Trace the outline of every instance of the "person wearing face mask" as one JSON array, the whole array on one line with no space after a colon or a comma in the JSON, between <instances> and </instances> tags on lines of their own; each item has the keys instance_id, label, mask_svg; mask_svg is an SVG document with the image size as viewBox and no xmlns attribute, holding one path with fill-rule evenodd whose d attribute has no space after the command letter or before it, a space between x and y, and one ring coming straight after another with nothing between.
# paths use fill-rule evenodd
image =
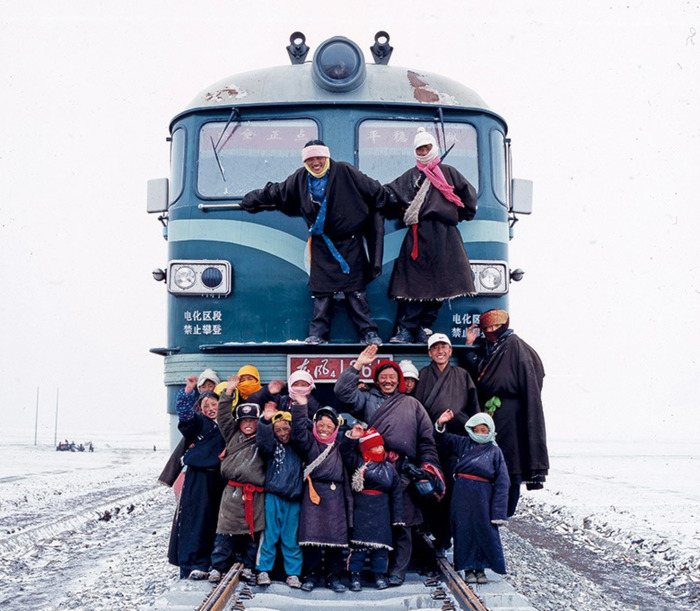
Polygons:
<instances>
[{"instance_id":1,"label":"person wearing face mask","mask_svg":"<svg viewBox=\"0 0 700 611\"><path fill-rule=\"evenodd\" d=\"M218 397L209 390L201 393L194 406L184 401L178 403L179 429L183 436L186 449L182 461L187 471L172 527L169 551L169 561L180 567L180 578L199 580L207 578L215 539L218 513L224 482L221 476L219 455L226 445L217 424Z\"/></svg>"},{"instance_id":2,"label":"person wearing face mask","mask_svg":"<svg viewBox=\"0 0 700 611\"><path fill-rule=\"evenodd\" d=\"M248 397L248 401L258 404L266 408L271 403L275 406L277 410L291 413L291 403L300 395L306 396L309 413L312 415L322 406L311 392L316 388L314 379L308 372L301 370L297 370L290 375L287 381L286 387L287 393L282 392L285 390L284 383L278 380L271 382L260 390L252 394Z\"/></svg>"},{"instance_id":3,"label":"person wearing face mask","mask_svg":"<svg viewBox=\"0 0 700 611\"><path fill-rule=\"evenodd\" d=\"M328 147L321 140L311 140L302 149L303 166L281 183L269 182L264 188L250 192L243 197L240 207L249 212L257 212L265 208L276 209L289 216L302 216L309 229L310 276L308 284L314 303L307 344L322 344L328 342L333 311L336 297L343 297L348 313L362 344L381 344L376 325L371 316L365 285L381 274L383 247L383 218L379 212L384 206L384 192L380 183L364 174L348 163L332 160Z\"/></svg>"},{"instance_id":4,"label":"person wearing face mask","mask_svg":"<svg viewBox=\"0 0 700 611\"><path fill-rule=\"evenodd\" d=\"M528 490L542 489L549 467L544 413L541 394L545 372L540 358L536 352L509 328L509 315L505 310L494 309L481 314L478 325L471 325L467 331L467 345L475 345L481 331L485 339L478 348L467 353L467 363L474 376L482 408L492 416L499 433L499 444L504 454L511 482L508 503L508 517L515 513L520 494L521 483L525 483Z\"/></svg>"},{"instance_id":5,"label":"person wearing face mask","mask_svg":"<svg viewBox=\"0 0 700 611\"><path fill-rule=\"evenodd\" d=\"M427 343L428 331L436 320L443 301L457 297L474 295L476 291L468 258L458 226L458 222L471 220L477 212L477 197L475 189L463 175L454 167L441 163L436 139L422 127L417 130L413 144L416 165L384 187L387 194L386 216L400 218L408 229L395 262L390 282L389 296L398 301L396 334L390 339L391 343Z\"/></svg>"},{"instance_id":6,"label":"person wearing face mask","mask_svg":"<svg viewBox=\"0 0 700 611\"><path fill-rule=\"evenodd\" d=\"M342 419L332 407L323 407L316 412L311 424L307 416L307 396L299 395L292 404L292 420L291 443L306 462L303 473L304 487L302 494L298 541L303 551L304 576L302 590L311 592L324 576L326 587L337 593L345 592L346 587L339 578L343 569L343 550L348 547L348 530L351 517L352 495L337 441Z\"/></svg>"},{"instance_id":7,"label":"person wearing face mask","mask_svg":"<svg viewBox=\"0 0 700 611\"><path fill-rule=\"evenodd\" d=\"M448 409L440 415L435 424L435 437L439 448L456 456L455 468L451 475L455 481L450 510L450 520L455 544L453 563L455 570L464 570L466 583L488 583L483 569L488 568L499 574L506 574L505 562L498 527L506 524L506 508L510 482L503 454L495 441L496 431L493 420L488 414L480 413L471 417L464 426L468 436L455 435L445 432L446 426L454 417L454 413Z\"/></svg>"},{"instance_id":8,"label":"person wearing face mask","mask_svg":"<svg viewBox=\"0 0 700 611\"><path fill-rule=\"evenodd\" d=\"M425 409L418 400L405 394L405 386L402 370L396 362L385 360L376 364L373 371L374 385L368 390L359 390L358 385L362 368L371 364L376 357L377 346L368 346L358 357L355 363L340 374L334 389L337 398L348 406L352 415L366 422L367 426L375 428L383 439L385 448L402 479L404 525L397 525L392 528L392 543L393 551L390 555L388 584L396 587L403 583L413 549L412 538L414 529L424 521L421 507L409 490L419 474L436 483L436 488L445 485L432 433L433 425Z\"/></svg>"}]
</instances>

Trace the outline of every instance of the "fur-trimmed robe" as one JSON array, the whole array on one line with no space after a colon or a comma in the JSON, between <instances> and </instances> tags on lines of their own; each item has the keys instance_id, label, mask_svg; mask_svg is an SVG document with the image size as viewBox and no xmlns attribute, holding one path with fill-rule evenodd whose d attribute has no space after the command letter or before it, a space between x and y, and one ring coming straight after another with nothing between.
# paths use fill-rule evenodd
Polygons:
<instances>
[{"instance_id":1,"label":"fur-trimmed robe","mask_svg":"<svg viewBox=\"0 0 700 611\"><path fill-rule=\"evenodd\" d=\"M364 462L358 446L358 440L344 435L340 441L340 450L351 480L353 492L353 527L351 543L359 548L385 548L392 551L392 525L403 524L403 498L401 479L393 465L388 460ZM370 493L362 492L366 490L372 491Z\"/></svg>"},{"instance_id":2,"label":"fur-trimmed robe","mask_svg":"<svg viewBox=\"0 0 700 611\"><path fill-rule=\"evenodd\" d=\"M439 450L454 454L456 461L455 477L450 508L451 529L454 540L454 569L459 570L481 570L489 568L500 574L506 574L505 563L498 527L492 524L490 520L505 520L510 482L503 455L498 446L491 443L478 444L470 438L436 431L435 435ZM457 474L467 474L489 480L486 482L463 478Z\"/></svg>"},{"instance_id":3,"label":"fur-trimmed robe","mask_svg":"<svg viewBox=\"0 0 700 611\"><path fill-rule=\"evenodd\" d=\"M496 428L499 446L504 454L509 474L525 481L536 475L547 475L549 466L544 415L541 394L545 372L541 361L536 351L509 329L495 344L489 346L479 361L473 356L471 362L477 362L477 388L482 406L492 397L497 396L502 403L492 415Z\"/></svg>"},{"instance_id":4,"label":"fur-trimmed robe","mask_svg":"<svg viewBox=\"0 0 700 611\"><path fill-rule=\"evenodd\" d=\"M415 261L411 256L414 245L413 229L409 227L394 265L390 283L389 294L390 298L425 301L442 300L476 293L469 261L462 237L457 227L460 221L472 219L477 212L477 197L475 189L458 170L449 165L439 164L448 183L454 186L454 193L460 198L465 207L459 207L446 199L438 189L430 185L420 212L417 228L418 255ZM405 210L413 200L426 176L414 166L385 187L392 195L388 201L393 201L394 215L402 217Z\"/></svg>"},{"instance_id":5,"label":"fur-trimmed robe","mask_svg":"<svg viewBox=\"0 0 700 611\"><path fill-rule=\"evenodd\" d=\"M299 530L299 546L348 547L348 531L352 518L352 496L339 448L337 438L332 449L323 461L310 474L313 488L320 498L320 503L316 504L311 501L309 482L305 480L301 503L301 512ZM313 434L311 421L306 417L307 407L292 402L292 425L291 442L304 459L306 466L310 465L329 445L318 441Z\"/></svg>"},{"instance_id":6,"label":"fur-trimmed robe","mask_svg":"<svg viewBox=\"0 0 700 611\"><path fill-rule=\"evenodd\" d=\"M327 208L324 231L350 267L350 274L344 274L321 235L311 236L311 262L309 288L312 293L326 293L363 291L370 280L381 273L383 250L383 218L378 211L384 206L384 192L380 183L364 174L348 163L331 160L326 188ZM303 167L278 184L270 182L262 189L252 191L245 195L240 206L250 212L258 212L261 206L273 207L290 216L302 216L309 228L314 225L320 206L313 202L308 187L308 171ZM368 258L365 248L365 238L367 243Z\"/></svg>"},{"instance_id":7,"label":"fur-trimmed robe","mask_svg":"<svg viewBox=\"0 0 700 611\"><path fill-rule=\"evenodd\" d=\"M262 488L265 481L265 464L257 446L255 436L248 437L240 431L232 413L233 398L224 392L220 397L217 415L217 423L226 442L226 454L221 465L221 470L224 480L253 485ZM250 529L245 518L245 506L243 498L243 488L237 486L227 485L222 496L217 527L217 534L234 535L250 534ZM265 529L264 492L253 492L254 533Z\"/></svg>"}]
</instances>

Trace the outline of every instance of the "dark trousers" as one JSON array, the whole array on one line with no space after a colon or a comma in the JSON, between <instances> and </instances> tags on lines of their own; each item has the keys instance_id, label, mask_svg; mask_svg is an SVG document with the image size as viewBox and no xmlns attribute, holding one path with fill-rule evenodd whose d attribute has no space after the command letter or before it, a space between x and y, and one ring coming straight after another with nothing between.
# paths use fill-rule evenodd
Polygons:
<instances>
[{"instance_id":1,"label":"dark trousers","mask_svg":"<svg viewBox=\"0 0 700 611\"><path fill-rule=\"evenodd\" d=\"M211 556L212 564L212 568L217 570L223 574L228 571L236 560L240 560L243 563L245 568L254 569L256 556L260 536L260 532L256 532L253 539L250 534L240 535L233 535L217 534L215 539L214 546Z\"/></svg>"},{"instance_id":2,"label":"dark trousers","mask_svg":"<svg viewBox=\"0 0 700 611\"><path fill-rule=\"evenodd\" d=\"M348 558L348 570L352 573L357 573L362 572L366 558L369 558L370 569L372 573L379 574L386 574L388 567L388 550L385 548L357 548L353 547Z\"/></svg>"},{"instance_id":3,"label":"dark trousers","mask_svg":"<svg viewBox=\"0 0 700 611\"><path fill-rule=\"evenodd\" d=\"M392 526L393 544L393 551L390 555L389 570L389 574L397 576L404 580L410 562L412 550L412 527L402 526Z\"/></svg>"},{"instance_id":4,"label":"dark trousers","mask_svg":"<svg viewBox=\"0 0 700 611\"><path fill-rule=\"evenodd\" d=\"M371 331L377 332L377 326L371 316L367 295L365 291L343 293L345 300L348 314L360 337ZM309 328L309 335L328 340L331 321L335 304L335 298L333 294L327 294L313 293L314 306L313 313Z\"/></svg>"},{"instance_id":5,"label":"dark trousers","mask_svg":"<svg viewBox=\"0 0 700 611\"><path fill-rule=\"evenodd\" d=\"M520 490L522 479L519 475L510 474L511 485L510 485L508 497L507 516L512 517L516 510L520 495Z\"/></svg>"},{"instance_id":6,"label":"dark trousers","mask_svg":"<svg viewBox=\"0 0 700 611\"><path fill-rule=\"evenodd\" d=\"M318 579L322 576L328 579L339 576L343 569L344 564L343 559L343 548L339 547L303 546L303 556L304 572L307 579L311 578Z\"/></svg>"},{"instance_id":7,"label":"dark trousers","mask_svg":"<svg viewBox=\"0 0 700 611\"><path fill-rule=\"evenodd\" d=\"M440 309L442 305L442 301L419 301L399 300L397 314L397 326L407 329L413 333L417 332L420 328L431 328L437 318Z\"/></svg>"},{"instance_id":8,"label":"dark trousers","mask_svg":"<svg viewBox=\"0 0 700 611\"><path fill-rule=\"evenodd\" d=\"M449 549L452 544L452 540L450 516L450 510L452 490L452 485L446 486L444 497L439 502L433 500L427 501L421 507L424 519L424 523L427 529L434 538L433 544L435 548Z\"/></svg>"}]
</instances>

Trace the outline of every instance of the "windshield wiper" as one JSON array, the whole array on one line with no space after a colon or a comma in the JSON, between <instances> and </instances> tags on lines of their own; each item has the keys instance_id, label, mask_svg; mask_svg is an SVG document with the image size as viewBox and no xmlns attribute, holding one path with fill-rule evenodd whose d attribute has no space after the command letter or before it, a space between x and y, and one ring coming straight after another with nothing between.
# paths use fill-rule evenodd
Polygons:
<instances>
[{"instance_id":1,"label":"windshield wiper","mask_svg":"<svg viewBox=\"0 0 700 611\"><path fill-rule=\"evenodd\" d=\"M216 143L214 143L213 137L210 136L213 152L218 166L224 182L226 182L225 172L218 153L219 151L219 145L227 129L231 123L234 117L238 117L237 122L226 140L222 146L229 140L241 123L240 117L238 109L234 107Z\"/></svg>"}]
</instances>

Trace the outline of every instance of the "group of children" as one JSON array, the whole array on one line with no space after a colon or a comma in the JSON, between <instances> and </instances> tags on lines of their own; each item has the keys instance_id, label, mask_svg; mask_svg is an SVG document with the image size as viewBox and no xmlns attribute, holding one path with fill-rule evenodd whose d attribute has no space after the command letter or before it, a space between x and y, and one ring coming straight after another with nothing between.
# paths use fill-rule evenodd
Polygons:
<instances>
[{"instance_id":1,"label":"group of children","mask_svg":"<svg viewBox=\"0 0 700 611\"><path fill-rule=\"evenodd\" d=\"M219 580L236 560L244 563L243 580L269 586L279 546L288 587L311 591L322 582L336 593L347 589L340 577L345 569L350 573L350 591L362 590L362 573L367 566L377 590L387 588L388 553L392 550L392 526L403 525L403 494L401 478L379 432L359 422L351 427L344 426L343 418L331 407L321 407L311 394L315 380L307 372L295 371L286 382L287 394L283 394L284 382L275 381L262 388L257 370L250 364L223 382L209 369L198 378L192 376L178 396L179 427L183 435L185 450L181 463L187 467L171 539L169 561L180 566L180 578ZM484 568L506 572L497 527L505 522L508 476L503 457L494 441L494 423L487 414L477 414L466 425L467 437L445 433L444 426L454 415L447 409L435 423L435 441L458 456L451 515L455 546L454 563L457 570L465 569L467 581L485 583Z\"/></svg>"}]
</instances>

